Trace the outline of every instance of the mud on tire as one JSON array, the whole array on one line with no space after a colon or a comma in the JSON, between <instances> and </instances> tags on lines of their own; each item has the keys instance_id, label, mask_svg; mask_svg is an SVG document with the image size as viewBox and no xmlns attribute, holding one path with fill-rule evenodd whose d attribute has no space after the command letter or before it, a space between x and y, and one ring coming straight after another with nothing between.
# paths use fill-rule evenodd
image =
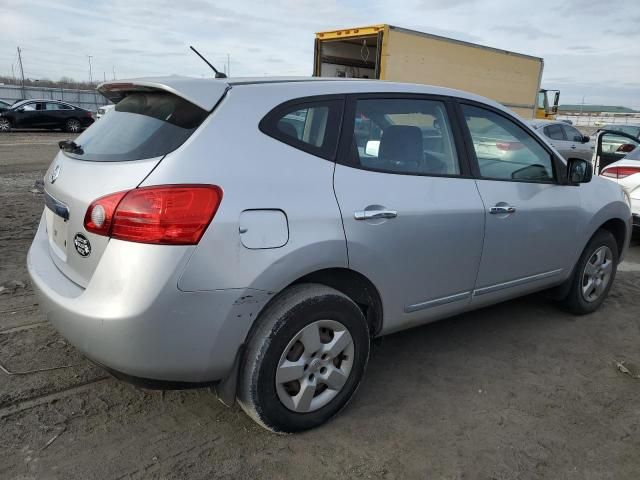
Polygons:
<instances>
[{"instance_id":1,"label":"mud on tire","mask_svg":"<svg viewBox=\"0 0 640 480\"><path fill-rule=\"evenodd\" d=\"M289 433L313 428L322 424L338 413L353 396L363 376L369 356L370 342L368 325L359 307L348 297L335 289L319 284L299 284L288 288L272 301L258 319L257 324L251 333L241 367L237 394L239 403L246 413L265 428L275 432ZM286 367L296 367L291 381L283 382L289 379ZM346 372L337 384L329 376ZM319 341L314 337L317 328ZM309 392L313 385L313 394Z\"/></svg>"}]
</instances>

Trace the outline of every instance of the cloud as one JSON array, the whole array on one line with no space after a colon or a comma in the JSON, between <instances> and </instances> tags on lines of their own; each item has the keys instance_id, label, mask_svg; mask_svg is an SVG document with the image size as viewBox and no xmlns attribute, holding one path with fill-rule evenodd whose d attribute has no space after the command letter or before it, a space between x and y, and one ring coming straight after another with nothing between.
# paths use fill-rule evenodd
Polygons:
<instances>
[{"instance_id":1,"label":"cloud","mask_svg":"<svg viewBox=\"0 0 640 480\"><path fill-rule=\"evenodd\" d=\"M508 0L290 0L273 0L264 3L244 0L112 0L108 2L82 2L78 0L0 0L3 27L0 31L0 73L9 73L16 60L16 46L22 46L26 71L52 78L68 76L84 81L88 76L88 55L92 56L94 76L100 77L115 68L119 78L167 74L210 75L210 69L187 48L192 44L215 64L222 66L231 55L231 70L234 75L309 75L312 71L314 32L386 22L398 26L545 58L543 84L549 88L561 88L563 103L580 102L583 95L609 98L617 103L640 108L640 87L638 83L640 51L632 47L640 37L640 21L635 0L618 0L614 8L604 0L538 0L533 4Z\"/></svg>"}]
</instances>

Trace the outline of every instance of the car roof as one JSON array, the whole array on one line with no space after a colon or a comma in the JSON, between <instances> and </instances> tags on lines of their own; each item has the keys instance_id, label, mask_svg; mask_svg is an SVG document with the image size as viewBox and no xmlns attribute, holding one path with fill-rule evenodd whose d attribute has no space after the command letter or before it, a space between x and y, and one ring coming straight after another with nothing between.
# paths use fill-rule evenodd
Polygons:
<instances>
[{"instance_id":1,"label":"car roof","mask_svg":"<svg viewBox=\"0 0 640 480\"><path fill-rule=\"evenodd\" d=\"M456 97L481 102L511 113L507 108L490 99L459 90L436 86L365 79L353 79L318 77L239 77L218 79L210 78L197 78L173 75L165 77L152 77L104 82L98 86L98 90L110 99L118 97L113 93L137 86L155 88L171 92L206 110L211 110L227 90L235 88L286 88L291 94L292 99L300 97L318 95L360 93L417 93Z\"/></svg>"}]
</instances>

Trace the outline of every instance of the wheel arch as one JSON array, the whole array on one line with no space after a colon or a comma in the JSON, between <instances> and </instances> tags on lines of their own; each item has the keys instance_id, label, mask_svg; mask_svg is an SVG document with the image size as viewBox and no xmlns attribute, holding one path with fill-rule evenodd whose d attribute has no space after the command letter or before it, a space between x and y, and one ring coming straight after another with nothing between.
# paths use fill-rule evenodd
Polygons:
<instances>
[{"instance_id":1,"label":"wheel arch","mask_svg":"<svg viewBox=\"0 0 640 480\"><path fill-rule=\"evenodd\" d=\"M624 249L627 235L627 225L622 219L618 218L611 218L600 225L596 231L600 230L604 230L610 232L614 236L618 250L618 255L621 255ZM595 233L591 236L595 235Z\"/></svg>"},{"instance_id":2,"label":"wheel arch","mask_svg":"<svg viewBox=\"0 0 640 480\"><path fill-rule=\"evenodd\" d=\"M358 305L369 325L370 335L373 339L382 329L383 310L382 301L378 290L372 282L364 275L354 270L347 268L327 268L318 270L303 276L291 283L289 286L301 283L318 283L335 289L346 295Z\"/></svg>"}]
</instances>

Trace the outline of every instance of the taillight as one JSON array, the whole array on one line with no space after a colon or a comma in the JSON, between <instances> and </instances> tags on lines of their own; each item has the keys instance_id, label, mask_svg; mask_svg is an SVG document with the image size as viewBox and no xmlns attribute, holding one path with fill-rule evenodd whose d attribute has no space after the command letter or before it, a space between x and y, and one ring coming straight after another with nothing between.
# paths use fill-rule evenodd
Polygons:
<instances>
[{"instance_id":1,"label":"taillight","mask_svg":"<svg viewBox=\"0 0 640 480\"><path fill-rule=\"evenodd\" d=\"M519 142L497 142L496 145L497 148L502 151L513 151L518 150L523 148L523 144Z\"/></svg>"},{"instance_id":2,"label":"taillight","mask_svg":"<svg viewBox=\"0 0 640 480\"><path fill-rule=\"evenodd\" d=\"M640 172L640 167L625 167L622 166L618 167L613 167L607 168L602 171L601 175L610 178L621 179Z\"/></svg>"},{"instance_id":3,"label":"taillight","mask_svg":"<svg viewBox=\"0 0 640 480\"><path fill-rule=\"evenodd\" d=\"M618 152L627 153L633 151L636 147L635 145L627 143L623 144L621 144L617 149L616 151Z\"/></svg>"},{"instance_id":4,"label":"taillight","mask_svg":"<svg viewBox=\"0 0 640 480\"><path fill-rule=\"evenodd\" d=\"M129 191L116 193L99 198L90 205L85 215L84 224L86 230L96 234L133 242L172 245L189 245L198 243L215 214L222 199L222 191L219 187L210 185L170 185L137 188Z\"/></svg>"}]
</instances>

